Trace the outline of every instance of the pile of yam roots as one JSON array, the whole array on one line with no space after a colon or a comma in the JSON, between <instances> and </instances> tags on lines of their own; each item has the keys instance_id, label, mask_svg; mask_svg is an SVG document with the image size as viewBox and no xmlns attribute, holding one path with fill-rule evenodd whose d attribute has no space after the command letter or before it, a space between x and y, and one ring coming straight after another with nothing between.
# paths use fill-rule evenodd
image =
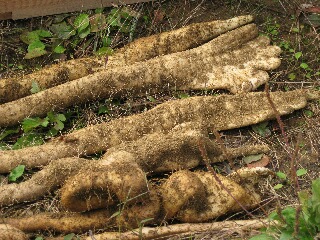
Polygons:
<instances>
[{"instance_id":1,"label":"pile of yam roots","mask_svg":"<svg viewBox=\"0 0 320 240\"><path fill-rule=\"evenodd\" d=\"M129 95L143 95L172 90L226 89L231 93L217 96L199 96L165 102L145 112L87 127L48 141L43 145L14 150L0 151L0 174L6 174L20 164L35 171L30 179L20 183L2 183L0 187L0 206L3 210L0 226L0 239L28 239L36 233L52 233L63 236L68 233L82 234L82 239L147 239L205 231L215 231L228 228L234 230L256 228L267 224L262 220L251 220L216 222L211 221L222 215L256 207L262 199L256 186L273 173L266 168L244 168L236 170L227 176L223 176L213 171L209 164L240 156L268 152L268 145L249 145L236 148L225 148L217 141L209 138L209 133L251 125L289 113L306 106L308 100L319 99L319 93L311 90L299 90L283 92L271 92L269 97L263 92L250 92L268 81L270 75L265 71L276 69L280 64L280 48L270 45L268 37L260 36L251 16L241 16L227 20L199 23L137 40L120 49L107 59L93 58L71 60L48 67L23 77L0 80L0 127L15 125L27 117L43 116L50 111L60 111L75 104L80 104L90 101ZM36 201L53 192L58 192L59 212L37 212L10 216L11 210ZM98 160L89 160L83 157L103 151L107 152ZM32 82L36 82L42 91L31 95L30 90ZM155 181L151 177L165 172L169 173L166 179ZM192 170L200 165L207 165L208 170ZM172 220L180 224L165 225ZM275 107L270 106L270 99Z\"/></svg>"}]
</instances>

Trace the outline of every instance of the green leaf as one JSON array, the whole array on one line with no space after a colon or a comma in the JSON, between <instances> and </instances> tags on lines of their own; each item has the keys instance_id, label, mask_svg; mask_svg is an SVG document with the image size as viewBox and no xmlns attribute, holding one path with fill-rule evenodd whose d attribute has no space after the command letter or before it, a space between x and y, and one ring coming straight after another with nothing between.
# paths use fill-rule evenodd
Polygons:
<instances>
[{"instance_id":1,"label":"green leaf","mask_svg":"<svg viewBox=\"0 0 320 240\"><path fill-rule=\"evenodd\" d=\"M109 219L111 219L120 215L121 215L121 211L116 211L118 212L113 213Z\"/></svg>"},{"instance_id":2,"label":"green leaf","mask_svg":"<svg viewBox=\"0 0 320 240\"><path fill-rule=\"evenodd\" d=\"M153 220L155 218L149 218L141 220L140 225L142 225L149 221Z\"/></svg>"},{"instance_id":3,"label":"green leaf","mask_svg":"<svg viewBox=\"0 0 320 240\"><path fill-rule=\"evenodd\" d=\"M52 24L51 29L52 33L53 31L59 39L68 39L72 36L76 34L76 32L74 28L70 25L68 25L64 20L63 22L55 24Z\"/></svg>"},{"instance_id":4,"label":"green leaf","mask_svg":"<svg viewBox=\"0 0 320 240\"><path fill-rule=\"evenodd\" d=\"M19 132L19 128L15 129L10 129L5 131L0 134L0 141L7 137L7 136L12 134L17 133Z\"/></svg>"},{"instance_id":5,"label":"green leaf","mask_svg":"<svg viewBox=\"0 0 320 240\"><path fill-rule=\"evenodd\" d=\"M58 134L60 132L53 127L48 131L49 132L45 135L48 137L52 137Z\"/></svg>"},{"instance_id":6,"label":"green leaf","mask_svg":"<svg viewBox=\"0 0 320 240\"><path fill-rule=\"evenodd\" d=\"M269 235L265 233L261 234L260 234L250 238L249 240L275 240L275 239L274 237Z\"/></svg>"},{"instance_id":7,"label":"green leaf","mask_svg":"<svg viewBox=\"0 0 320 240\"><path fill-rule=\"evenodd\" d=\"M105 55L109 56L113 54L113 49L109 47L102 47L96 51L95 54L95 55L100 56Z\"/></svg>"},{"instance_id":8,"label":"green leaf","mask_svg":"<svg viewBox=\"0 0 320 240\"><path fill-rule=\"evenodd\" d=\"M154 98L151 96L147 96L147 99L151 102L156 102L155 98Z\"/></svg>"},{"instance_id":9,"label":"green leaf","mask_svg":"<svg viewBox=\"0 0 320 240\"><path fill-rule=\"evenodd\" d=\"M297 60L302 56L302 52L296 52L294 55L294 56Z\"/></svg>"},{"instance_id":10,"label":"green leaf","mask_svg":"<svg viewBox=\"0 0 320 240\"><path fill-rule=\"evenodd\" d=\"M100 105L102 106L99 106L98 114L100 115L101 114L109 113L109 112L108 108L104 105Z\"/></svg>"},{"instance_id":11,"label":"green leaf","mask_svg":"<svg viewBox=\"0 0 320 240\"><path fill-rule=\"evenodd\" d=\"M61 121L63 122L66 121L66 118L64 114L57 114L56 118Z\"/></svg>"},{"instance_id":12,"label":"green leaf","mask_svg":"<svg viewBox=\"0 0 320 240\"><path fill-rule=\"evenodd\" d=\"M43 119L37 117L35 118L27 118L23 120L22 124L22 128L26 133L31 131L36 128L40 126L45 127L47 127L49 123L49 118L47 117Z\"/></svg>"},{"instance_id":13,"label":"green leaf","mask_svg":"<svg viewBox=\"0 0 320 240\"><path fill-rule=\"evenodd\" d=\"M284 173L282 172L277 172L276 174L280 179L284 179L284 181L287 177L288 176Z\"/></svg>"},{"instance_id":14,"label":"green leaf","mask_svg":"<svg viewBox=\"0 0 320 240\"><path fill-rule=\"evenodd\" d=\"M47 52L46 50L40 49L33 49L33 50L29 52L25 55L24 59L30 59L38 57L46 54Z\"/></svg>"},{"instance_id":15,"label":"green leaf","mask_svg":"<svg viewBox=\"0 0 320 240\"><path fill-rule=\"evenodd\" d=\"M56 53L61 54L65 52L66 50L63 46L59 45L55 47L53 51Z\"/></svg>"},{"instance_id":16,"label":"green leaf","mask_svg":"<svg viewBox=\"0 0 320 240\"><path fill-rule=\"evenodd\" d=\"M45 49L45 44L39 40L37 41L35 41L29 44L28 48L28 52L32 52L34 50L38 50L36 49L43 50Z\"/></svg>"},{"instance_id":17,"label":"green leaf","mask_svg":"<svg viewBox=\"0 0 320 240\"><path fill-rule=\"evenodd\" d=\"M64 240L72 240L75 235L74 233L71 233L69 234L65 236L64 235Z\"/></svg>"},{"instance_id":18,"label":"green leaf","mask_svg":"<svg viewBox=\"0 0 320 240\"><path fill-rule=\"evenodd\" d=\"M264 122L263 122L253 125L252 126L253 131L263 137L266 137L271 135L271 131L269 130L268 125L268 123L270 122L266 121Z\"/></svg>"},{"instance_id":19,"label":"green leaf","mask_svg":"<svg viewBox=\"0 0 320 240\"><path fill-rule=\"evenodd\" d=\"M25 165L19 165L13 169L10 173L8 179L10 180L8 181L14 182L20 177L23 175L25 169Z\"/></svg>"},{"instance_id":20,"label":"green leaf","mask_svg":"<svg viewBox=\"0 0 320 240\"><path fill-rule=\"evenodd\" d=\"M306 174L307 174L307 170L305 169L298 169L296 173L298 177L302 176Z\"/></svg>"},{"instance_id":21,"label":"green leaf","mask_svg":"<svg viewBox=\"0 0 320 240\"><path fill-rule=\"evenodd\" d=\"M45 240L41 237L36 237L35 240Z\"/></svg>"},{"instance_id":22,"label":"green leaf","mask_svg":"<svg viewBox=\"0 0 320 240\"><path fill-rule=\"evenodd\" d=\"M88 28L83 29L83 30L78 32L78 36L81 38L83 38L87 37L90 33L91 29L90 31L90 26L86 27Z\"/></svg>"},{"instance_id":23,"label":"green leaf","mask_svg":"<svg viewBox=\"0 0 320 240\"><path fill-rule=\"evenodd\" d=\"M309 117L311 117L315 114L310 110L305 110L303 111L306 116Z\"/></svg>"},{"instance_id":24,"label":"green leaf","mask_svg":"<svg viewBox=\"0 0 320 240\"><path fill-rule=\"evenodd\" d=\"M37 82L36 81L32 81L31 88L30 90L32 94L34 94L40 92L41 90Z\"/></svg>"},{"instance_id":25,"label":"green leaf","mask_svg":"<svg viewBox=\"0 0 320 240\"><path fill-rule=\"evenodd\" d=\"M51 32L44 30L37 30L35 31L34 31L37 35L43 38L45 38L52 37L52 36Z\"/></svg>"},{"instance_id":26,"label":"green leaf","mask_svg":"<svg viewBox=\"0 0 320 240\"><path fill-rule=\"evenodd\" d=\"M89 20L89 15L87 14L81 13L83 14L79 14L74 21L74 25L78 32L79 33L86 29L89 25L90 21Z\"/></svg>"},{"instance_id":27,"label":"green leaf","mask_svg":"<svg viewBox=\"0 0 320 240\"><path fill-rule=\"evenodd\" d=\"M302 63L301 62L300 67L304 69L308 69L308 67L309 67L307 63Z\"/></svg>"},{"instance_id":28,"label":"green leaf","mask_svg":"<svg viewBox=\"0 0 320 240\"><path fill-rule=\"evenodd\" d=\"M273 187L275 190L281 189L283 186L283 184L278 184Z\"/></svg>"},{"instance_id":29,"label":"green leaf","mask_svg":"<svg viewBox=\"0 0 320 240\"><path fill-rule=\"evenodd\" d=\"M187 93L180 93L179 95L178 93L178 97L181 99L182 99L190 97Z\"/></svg>"},{"instance_id":30,"label":"green leaf","mask_svg":"<svg viewBox=\"0 0 320 240\"><path fill-rule=\"evenodd\" d=\"M59 120L56 120L56 124L54 125L54 129L59 130L63 130L64 126L64 123Z\"/></svg>"},{"instance_id":31,"label":"green leaf","mask_svg":"<svg viewBox=\"0 0 320 240\"><path fill-rule=\"evenodd\" d=\"M294 80L296 79L296 74L294 73L290 73L288 76L289 80L293 81Z\"/></svg>"},{"instance_id":32,"label":"green leaf","mask_svg":"<svg viewBox=\"0 0 320 240\"><path fill-rule=\"evenodd\" d=\"M98 13L94 15L90 18L91 32L98 32L102 30L106 27L106 19L104 15L100 13Z\"/></svg>"},{"instance_id":33,"label":"green leaf","mask_svg":"<svg viewBox=\"0 0 320 240\"><path fill-rule=\"evenodd\" d=\"M38 35L36 31L31 31L33 32L25 32L20 35L20 40L27 44L31 44L31 43L36 41L40 41L39 35Z\"/></svg>"},{"instance_id":34,"label":"green leaf","mask_svg":"<svg viewBox=\"0 0 320 240\"><path fill-rule=\"evenodd\" d=\"M43 140L39 134L29 133L31 134L26 134L19 138L15 144L13 145L12 149L14 150L19 149L30 146L34 146L43 144Z\"/></svg>"},{"instance_id":35,"label":"green leaf","mask_svg":"<svg viewBox=\"0 0 320 240\"><path fill-rule=\"evenodd\" d=\"M252 162L254 162L260 160L262 158L263 154L258 154L256 155L252 155L244 157L243 156L243 161L248 164Z\"/></svg>"}]
</instances>

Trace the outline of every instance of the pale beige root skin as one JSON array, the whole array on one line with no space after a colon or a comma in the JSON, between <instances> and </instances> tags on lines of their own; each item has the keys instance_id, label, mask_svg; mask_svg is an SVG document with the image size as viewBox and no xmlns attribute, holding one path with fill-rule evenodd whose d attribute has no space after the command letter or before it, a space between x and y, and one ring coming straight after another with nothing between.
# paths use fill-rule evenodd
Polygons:
<instances>
[{"instance_id":1,"label":"pale beige root skin","mask_svg":"<svg viewBox=\"0 0 320 240\"><path fill-rule=\"evenodd\" d=\"M43 169L35 174L29 180L16 184L18 183L5 184L0 186L0 207L23 202L28 201L32 201L38 199L46 194L55 190L64 183L65 180L71 175L79 171L80 168L87 162L85 159L75 158L66 158L53 161Z\"/></svg>"},{"instance_id":2,"label":"pale beige root skin","mask_svg":"<svg viewBox=\"0 0 320 240\"><path fill-rule=\"evenodd\" d=\"M30 95L31 93L32 82L36 82L41 89L47 89L72 80L77 79L101 70L105 68L113 68L122 65L128 65L135 62L147 60L157 56L183 51L200 45L228 31L249 23L253 21L253 17L248 15L236 17L228 20L220 20L216 21L192 24L183 28L139 39L118 50L114 55L108 57L107 65L105 66L105 59L93 58L95 57L72 60L54 65L17 79L4 79L0 80L0 103L8 102Z\"/></svg>"},{"instance_id":3,"label":"pale beige root skin","mask_svg":"<svg viewBox=\"0 0 320 240\"><path fill-rule=\"evenodd\" d=\"M25 233L18 229L7 224L0 224L0 239L3 240L27 240L29 239L27 235Z\"/></svg>"},{"instance_id":4,"label":"pale beige root skin","mask_svg":"<svg viewBox=\"0 0 320 240\"><path fill-rule=\"evenodd\" d=\"M270 224L269 220L265 219L256 219L252 220L243 220L227 221L207 223L191 223L177 224L158 227L146 227L135 229L125 232L120 233L118 232L106 232L99 234L95 234L93 235L96 240L110 240L119 239L123 240L158 239L166 239L170 237L180 236L188 236L203 232L226 232L235 233L237 232L257 230L261 228ZM92 237L86 237L85 240L92 240Z\"/></svg>"},{"instance_id":5,"label":"pale beige root skin","mask_svg":"<svg viewBox=\"0 0 320 240\"><path fill-rule=\"evenodd\" d=\"M121 158L118 161L104 164L103 160L100 162L91 165L83 169L77 174L68 179L64 184L61 190L61 203L67 210L80 212L109 206L114 204L115 201L122 202L126 202L130 204L134 203L139 200L138 196L148 193L148 184L145 174L133 160ZM128 154L124 154L124 158L128 156Z\"/></svg>"},{"instance_id":6,"label":"pale beige root skin","mask_svg":"<svg viewBox=\"0 0 320 240\"><path fill-rule=\"evenodd\" d=\"M145 182L145 173L149 175L154 173L193 168L203 163L198 147L199 140L205 145L208 155L212 163L251 154L266 153L268 149L267 145L249 145L236 148L227 148L227 157L218 144L206 137L204 132L198 129L192 129L192 124L187 123L176 126L173 130L166 134L160 132L146 135L135 141L130 142L126 142L109 149L100 161L93 161L77 158L63 158L51 162L40 171L34 174L30 180L17 184L8 184L0 186L0 206L5 206L17 203L35 200L56 189L64 184L61 193L61 202L68 209L74 211L84 211L92 209L104 207L114 203L115 198L121 201L127 200L140 194L144 194L147 186L141 187ZM129 165L131 170L136 169L134 183L139 185L135 188L130 180L126 182L124 180L131 176L127 172ZM71 176L72 176L65 185L64 181ZM106 194L97 194L102 192Z\"/></svg>"},{"instance_id":7,"label":"pale beige root skin","mask_svg":"<svg viewBox=\"0 0 320 240\"><path fill-rule=\"evenodd\" d=\"M51 88L21 99L1 105L0 113L3 117L0 120L0 126L14 125L25 118L31 116L41 116L52 110L57 111L75 104L79 104L89 101L118 96L122 96L128 94L143 95L147 92L151 92L162 91L170 89L184 89L215 88L219 86L218 79L221 81L220 87L236 92L252 90L247 87L243 88L244 81L249 81L251 87L254 78L263 77L261 81L264 82L268 79L267 73L253 66L245 67L246 62L261 57L261 49L268 48L278 49L278 47L267 47L264 38L258 38L252 43L245 45L238 51L230 51L233 49L241 47L243 44L257 37L258 33L257 27L253 24L249 24L224 34L201 46L187 51L157 57L144 62L137 63L123 67L115 67ZM224 73L218 69L233 66L242 70L229 72L226 68ZM276 68L279 64L279 59L268 65L270 70ZM274 56L280 53L278 50L272 50ZM252 47L257 41L260 42L259 47ZM275 56L265 58L278 59ZM235 81L238 77L241 81ZM254 87L260 84L256 83Z\"/></svg>"},{"instance_id":8,"label":"pale beige root skin","mask_svg":"<svg viewBox=\"0 0 320 240\"><path fill-rule=\"evenodd\" d=\"M250 182L246 177L251 178L253 174L262 181L272 173L267 168L261 168L259 172L253 168L247 170L246 174L241 175L241 179L247 183L245 186L240 185L231 179L218 174L215 176L220 180L220 184L210 172L206 172L196 171L198 172L180 171L172 174L166 182L162 185L161 189L164 209L169 217L174 216L181 221L190 223L195 222L205 222L230 212L241 210L240 204L247 209L251 209L257 205L261 200L259 193L255 191L255 196L247 198L255 189L254 182ZM232 196L225 190L226 188L232 195Z\"/></svg>"},{"instance_id":9,"label":"pale beige root skin","mask_svg":"<svg viewBox=\"0 0 320 240\"><path fill-rule=\"evenodd\" d=\"M109 210L104 209L102 210L93 211L81 214L79 213L64 213L54 214L46 213L20 218L3 218L2 221L3 223L8 224L24 232L32 232L50 230L54 230L58 232L70 233L75 232L82 232L90 230L98 229L102 229L109 226L110 228L114 223L115 219L110 219L110 216L116 211L115 209Z\"/></svg>"},{"instance_id":10,"label":"pale beige root skin","mask_svg":"<svg viewBox=\"0 0 320 240\"><path fill-rule=\"evenodd\" d=\"M95 227L97 229L106 227L117 226L123 230L138 227L142 220L151 218L153 220L147 223L160 224L163 220L174 217L183 222L202 222L207 221L231 211L234 211L234 207L237 203L221 186L209 172L191 172L186 170L182 170L172 174L161 187L151 186L137 204L133 204L122 202L123 207L115 205L109 207L109 210L98 210L80 214L66 214L59 216L55 216L51 214L40 214L29 217L15 218L6 218L2 221L26 232L32 232L42 230L53 230L59 232L81 232L86 231ZM238 201L250 209L258 203L249 204L247 200L248 192L241 186L229 179L218 174L218 176L222 183ZM121 208L120 214L116 216L111 216ZM133 183L135 180L134 176L130 177ZM254 169L249 170L254 172ZM176 206L173 201L176 201Z\"/></svg>"},{"instance_id":11,"label":"pale beige root skin","mask_svg":"<svg viewBox=\"0 0 320 240\"><path fill-rule=\"evenodd\" d=\"M167 133L176 126L180 124L189 122L208 132L214 130L218 131L239 128L275 118L275 114L264 92L254 92L239 95L228 95L195 97L167 102L143 113L88 127L74 132L65 136L63 139L57 138L43 145L16 150L0 151L0 173L7 173L19 164L23 164L30 168L47 165L50 161L65 157L82 156L106 150L123 142L136 140L147 134L158 132L162 132ZM272 99L281 116L305 107L308 99L320 99L320 94L317 92L313 92L305 90L297 90L285 92L276 92L270 93Z\"/></svg>"}]
</instances>

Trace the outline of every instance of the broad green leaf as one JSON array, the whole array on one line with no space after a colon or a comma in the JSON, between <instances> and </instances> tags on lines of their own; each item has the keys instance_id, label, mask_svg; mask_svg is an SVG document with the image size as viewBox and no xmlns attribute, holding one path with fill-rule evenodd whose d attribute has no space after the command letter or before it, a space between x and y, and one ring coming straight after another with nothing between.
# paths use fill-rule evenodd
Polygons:
<instances>
[{"instance_id":1,"label":"broad green leaf","mask_svg":"<svg viewBox=\"0 0 320 240\"><path fill-rule=\"evenodd\" d=\"M36 237L35 240L45 240L41 237Z\"/></svg>"},{"instance_id":2,"label":"broad green leaf","mask_svg":"<svg viewBox=\"0 0 320 240\"><path fill-rule=\"evenodd\" d=\"M276 175L281 179L286 179L287 177L287 175L285 173L281 172L277 172Z\"/></svg>"},{"instance_id":3,"label":"broad green leaf","mask_svg":"<svg viewBox=\"0 0 320 240\"><path fill-rule=\"evenodd\" d=\"M66 121L66 118L64 114L57 114L56 116L56 120L57 119L63 122Z\"/></svg>"},{"instance_id":4,"label":"broad green leaf","mask_svg":"<svg viewBox=\"0 0 320 240\"><path fill-rule=\"evenodd\" d=\"M289 80L293 81L294 80L296 79L296 74L294 73L290 73L288 76Z\"/></svg>"},{"instance_id":5,"label":"broad green leaf","mask_svg":"<svg viewBox=\"0 0 320 240\"><path fill-rule=\"evenodd\" d=\"M298 169L296 173L298 177L301 176L305 175L306 173L307 175L307 170L305 169Z\"/></svg>"},{"instance_id":6,"label":"broad green leaf","mask_svg":"<svg viewBox=\"0 0 320 240\"><path fill-rule=\"evenodd\" d=\"M249 240L275 240L275 239L274 237L269 235L265 233L261 234L260 234L250 238Z\"/></svg>"},{"instance_id":7,"label":"broad green leaf","mask_svg":"<svg viewBox=\"0 0 320 240\"><path fill-rule=\"evenodd\" d=\"M305 110L303 111L306 116L309 117L311 117L315 114L310 110Z\"/></svg>"},{"instance_id":8,"label":"broad green leaf","mask_svg":"<svg viewBox=\"0 0 320 240\"><path fill-rule=\"evenodd\" d=\"M45 48L45 44L39 40L37 41L35 41L29 44L28 48L28 52L32 52L31 51L39 49L40 50L44 50Z\"/></svg>"},{"instance_id":9,"label":"broad green leaf","mask_svg":"<svg viewBox=\"0 0 320 240\"><path fill-rule=\"evenodd\" d=\"M52 37L52 36L51 32L44 30L35 30L37 31L33 31L39 36L43 38L45 38Z\"/></svg>"},{"instance_id":10,"label":"broad green leaf","mask_svg":"<svg viewBox=\"0 0 320 240\"><path fill-rule=\"evenodd\" d=\"M27 44L30 44L36 41L40 41L39 34L38 36L37 32L33 31L31 32L25 32L20 35L20 40Z\"/></svg>"},{"instance_id":11,"label":"broad green leaf","mask_svg":"<svg viewBox=\"0 0 320 240\"><path fill-rule=\"evenodd\" d=\"M30 59L38 57L46 54L47 52L46 50L42 49L33 49L33 50L29 52L25 55L24 59Z\"/></svg>"},{"instance_id":12,"label":"broad green leaf","mask_svg":"<svg viewBox=\"0 0 320 240\"><path fill-rule=\"evenodd\" d=\"M244 157L243 156L243 161L248 164L252 162L254 162L260 160L262 158L263 154L258 154L256 155L252 155Z\"/></svg>"},{"instance_id":13,"label":"broad green leaf","mask_svg":"<svg viewBox=\"0 0 320 240\"><path fill-rule=\"evenodd\" d=\"M283 186L283 184L278 184L273 187L275 190L281 189Z\"/></svg>"},{"instance_id":14,"label":"broad green leaf","mask_svg":"<svg viewBox=\"0 0 320 240\"><path fill-rule=\"evenodd\" d=\"M10 173L8 178L10 182L11 181L13 182L15 181L20 177L23 175L25 169L25 165L19 165L13 169Z\"/></svg>"},{"instance_id":15,"label":"broad green leaf","mask_svg":"<svg viewBox=\"0 0 320 240\"><path fill-rule=\"evenodd\" d=\"M60 54L65 52L66 50L63 46L59 45L55 47L53 51L56 53Z\"/></svg>"},{"instance_id":16,"label":"broad green leaf","mask_svg":"<svg viewBox=\"0 0 320 240\"><path fill-rule=\"evenodd\" d=\"M58 130L53 127L48 131L49 132L45 135L48 137L52 137L58 134L60 132Z\"/></svg>"},{"instance_id":17,"label":"broad green leaf","mask_svg":"<svg viewBox=\"0 0 320 240\"><path fill-rule=\"evenodd\" d=\"M302 52L296 52L294 55L294 56L297 60L302 56Z\"/></svg>"},{"instance_id":18,"label":"broad green leaf","mask_svg":"<svg viewBox=\"0 0 320 240\"><path fill-rule=\"evenodd\" d=\"M81 13L83 14L79 14L74 21L74 25L78 32L79 33L86 29L89 25L89 15L87 14Z\"/></svg>"},{"instance_id":19,"label":"broad green leaf","mask_svg":"<svg viewBox=\"0 0 320 240\"><path fill-rule=\"evenodd\" d=\"M59 120L56 120L56 124L54 125L54 129L59 130L63 130L64 126L64 123Z\"/></svg>"},{"instance_id":20,"label":"broad green leaf","mask_svg":"<svg viewBox=\"0 0 320 240\"><path fill-rule=\"evenodd\" d=\"M96 32L100 31L106 27L106 19L104 15L100 13L98 13L94 15L90 18L91 32Z\"/></svg>"},{"instance_id":21,"label":"broad green leaf","mask_svg":"<svg viewBox=\"0 0 320 240\"><path fill-rule=\"evenodd\" d=\"M293 231L288 231L282 230L280 236L279 240L291 240L295 239L293 237Z\"/></svg>"},{"instance_id":22,"label":"broad green leaf","mask_svg":"<svg viewBox=\"0 0 320 240\"><path fill-rule=\"evenodd\" d=\"M51 27L51 31L54 32L59 39L68 39L72 36L76 34L76 32L74 28L70 25L68 25L64 20L63 22L55 24L54 23Z\"/></svg>"},{"instance_id":23,"label":"broad green leaf","mask_svg":"<svg viewBox=\"0 0 320 240\"><path fill-rule=\"evenodd\" d=\"M27 118L23 120L22 124L22 128L24 131L25 132L29 132L36 128L40 126L45 127L47 127L49 123L49 118L47 117L43 119L42 119L38 117L34 118Z\"/></svg>"},{"instance_id":24,"label":"broad green leaf","mask_svg":"<svg viewBox=\"0 0 320 240\"><path fill-rule=\"evenodd\" d=\"M113 54L113 49L109 47L102 47L96 51L95 54L95 55L100 56L105 55L109 56Z\"/></svg>"},{"instance_id":25,"label":"broad green leaf","mask_svg":"<svg viewBox=\"0 0 320 240\"><path fill-rule=\"evenodd\" d=\"M300 67L304 69L308 69L308 67L309 67L307 63L302 63L301 62Z\"/></svg>"},{"instance_id":26,"label":"broad green leaf","mask_svg":"<svg viewBox=\"0 0 320 240\"><path fill-rule=\"evenodd\" d=\"M287 207L281 211L281 213L283 217L286 221L287 225L291 226L293 227L295 222L296 214L296 209L292 207Z\"/></svg>"},{"instance_id":27,"label":"broad green leaf","mask_svg":"<svg viewBox=\"0 0 320 240\"><path fill-rule=\"evenodd\" d=\"M12 149L14 150L19 149L30 146L35 146L43 144L43 140L39 134L31 134L33 133L24 135L18 139L16 143L13 145Z\"/></svg>"},{"instance_id":28,"label":"broad green leaf","mask_svg":"<svg viewBox=\"0 0 320 240\"><path fill-rule=\"evenodd\" d=\"M71 233L69 234L65 236L64 235L64 240L72 240L75 235L74 233Z\"/></svg>"},{"instance_id":29,"label":"broad green leaf","mask_svg":"<svg viewBox=\"0 0 320 240\"><path fill-rule=\"evenodd\" d=\"M268 125L268 123L270 122L266 121L264 122L263 122L253 125L252 126L253 131L263 137L266 137L271 135L271 131L269 130Z\"/></svg>"},{"instance_id":30,"label":"broad green leaf","mask_svg":"<svg viewBox=\"0 0 320 240\"><path fill-rule=\"evenodd\" d=\"M99 106L98 114L100 115L101 114L109 113L109 112L108 108L104 105L100 105L102 106Z\"/></svg>"},{"instance_id":31,"label":"broad green leaf","mask_svg":"<svg viewBox=\"0 0 320 240\"><path fill-rule=\"evenodd\" d=\"M0 134L0 141L7 137L7 136L12 134L17 133L19 132L19 128L15 129L12 129L6 130Z\"/></svg>"},{"instance_id":32,"label":"broad green leaf","mask_svg":"<svg viewBox=\"0 0 320 240\"><path fill-rule=\"evenodd\" d=\"M90 31L90 26L86 27L88 28L83 29L83 30L78 32L78 36L81 38L83 38L87 37L90 33L91 29Z\"/></svg>"},{"instance_id":33,"label":"broad green leaf","mask_svg":"<svg viewBox=\"0 0 320 240\"><path fill-rule=\"evenodd\" d=\"M31 88L30 90L32 94L34 94L40 92L41 90L37 82L36 81L32 81Z\"/></svg>"}]
</instances>

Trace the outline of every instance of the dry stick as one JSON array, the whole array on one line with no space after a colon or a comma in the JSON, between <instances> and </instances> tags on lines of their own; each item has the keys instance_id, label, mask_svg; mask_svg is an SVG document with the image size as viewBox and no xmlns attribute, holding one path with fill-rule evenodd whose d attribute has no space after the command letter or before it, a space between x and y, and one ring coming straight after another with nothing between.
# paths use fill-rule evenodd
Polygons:
<instances>
[{"instance_id":1,"label":"dry stick","mask_svg":"<svg viewBox=\"0 0 320 240\"><path fill-rule=\"evenodd\" d=\"M230 190L226 188L217 175L215 171L211 165L210 164L210 160L209 160L207 152L204 145L202 141L199 141L199 144L198 144L201 155L205 163L207 168L209 171L213 176L218 183L232 198L247 214L253 218L254 218L253 214L250 213L244 206L244 205L237 200L230 191Z\"/></svg>"},{"instance_id":2,"label":"dry stick","mask_svg":"<svg viewBox=\"0 0 320 240\"><path fill-rule=\"evenodd\" d=\"M275 118L274 112L268 103L267 98L264 92L255 92L247 94L193 97L179 100L171 101L161 104L150 110L143 113L122 118L106 123L99 124L78 130L65 136L62 140L57 138L41 146L28 147L23 149L0 151L0 173L6 173L20 164L26 165L29 168L46 165L50 162L64 157L82 156L102 151L119 144L124 141L132 141L141 138L143 135L158 132L169 132L177 125L189 122L193 123L204 130L215 128L217 131L237 128L254 124ZM307 100L320 99L320 95L317 91L296 90L287 92L275 92L270 94L281 115L292 113L295 110L300 109L306 106Z\"/></svg>"},{"instance_id":3,"label":"dry stick","mask_svg":"<svg viewBox=\"0 0 320 240\"><path fill-rule=\"evenodd\" d=\"M135 62L147 60L157 56L186 50L200 45L228 31L249 23L253 21L253 17L249 15L232 18L228 20L220 20L216 21L192 24L183 28L139 39L116 51L116 53L108 58L107 68L113 68L120 65L124 66L129 65ZM21 79L4 79L0 81L0 104L18 99L30 95L33 81L42 89L47 89L69 81L77 79L102 70L105 68L105 60L93 57L72 60L54 65L25 76Z\"/></svg>"},{"instance_id":4,"label":"dry stick","mask_svg":"<svg viewBox=\"0 0 320 240\"><path fill-rule=\"evenodd\" d=\"M289 140L285 132L284 127L283 121L281 119L280 114L271 98L269 90L269 86L266 82L265 88L265 92L269 103L273 110L275 114L276 119L281 130L282 135L284 139L286 147L290 157L291 177L297 189L295 189L297 194L299 190L299 185L296 173L296 165L295 160L296 162L294 155L290 150Z\"/></svg>"},{"instance_id":5,"label":"dry stick","mask_svg":"<svg viewBox=\"0 0 320 240\"><path fill-rule=\"evenodd\" d=\"M226 158L230 164L232 168L233 169L234 169L239 178L242 179L242 178L239 173L235 167L234 163L230 156L229 152L225 146L218 131L217 131L214 129L212 130L216 138L220 145L222 151L226 154ZM268 215L266 211L260 203L260 201L257 201L256 197L253 194L253 198L254 198L256 203L258 204L260 209L263 211L266 216ZM251 191L246 187L248 186L244 186L244 188L250 193ZM207 157L209 160L208 156L207 154ZM205 151L206 153L208 152L206 151ZM211 168L211 165L210 166Z\"/></svg>"},{"instance_id":6,"label":"dry stick","mask_svg":"<svg viewBox=\"0 0 320 240\"><path fill-rule=\"evenodd\" d=\"M104 240L119 239L123 240L160 239L166 239L179 235L179 236L184 235L182 236L192 235L196 233L206 232L210 232L217 231L215 232L226 231L238 231L236 230L248 231L254 229L259 229L268 224L270 220L264 219L260 219L258 220L242 220L228 221L208 223L193 223L177 224L153 228L145 227L122 233L112 232L107 232L95 235L96 240ZM91 237L86 237L85 240L91 240Z\"/></svg>"}]
</instances>

